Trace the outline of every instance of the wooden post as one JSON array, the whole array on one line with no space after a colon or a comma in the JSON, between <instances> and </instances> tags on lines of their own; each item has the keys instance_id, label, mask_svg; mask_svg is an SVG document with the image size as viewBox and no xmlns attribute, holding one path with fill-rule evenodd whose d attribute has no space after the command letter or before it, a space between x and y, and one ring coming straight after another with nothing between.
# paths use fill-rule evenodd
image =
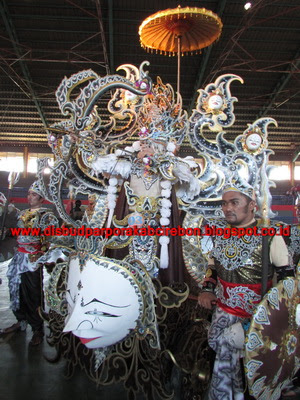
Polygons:
<instances>
[{"instance_id":1,"label":"wooden post","mask_svg":"<svg viewBox=\"0 0 300 400\"><path fill-rule=\"evenodd\" d=\"M295 161L290 161L290 174L291 186L293 187L295 184Z\"/></svg>"},{"instance_id":2,"label":"wooden post","mask_svg":"<svg viewBox=\"0 0 300 400\"><path fill-rule=\"evenodd\" d=\"M28 159L29 157L28 146L26 146L24 147L23 156L23 165L24 163L23 177L26 178L28 177Z\"/></svg>"}]
</instances>

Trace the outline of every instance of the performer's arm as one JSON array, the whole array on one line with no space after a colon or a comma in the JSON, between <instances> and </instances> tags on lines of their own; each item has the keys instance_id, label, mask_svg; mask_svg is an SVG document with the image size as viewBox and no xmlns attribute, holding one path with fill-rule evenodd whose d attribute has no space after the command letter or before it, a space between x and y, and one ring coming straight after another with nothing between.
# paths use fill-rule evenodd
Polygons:
<instances>
[{"instance_id":1,"label":"performer's arm","mask_svg":"<svg viewBox=\"0 0 300 400\"><path fill-rule=\"evenodd\" d=\"M208 309L212 309L216 304L217 297L216 296L214 292L215 288L217 284L217 273L215 269L214 268L214 261L211 257L208 262L208 268L206 272L206 275L202 283L202 289L198 297L198 303L203 307Z\"/></svg>"},{"instance_id":2,"label":"performer's arm","mask_svg":"<svg viewBox=\"0 0 300 400\"><path fill-rule=\"evenodd\" d=\"M271 242L270 249L270 261L275 267L277 275L277 281L282 280L289 276L294 276L293 266L289 264L288 248L282 236L274 236Z\"/></svg>"}]
</instances>

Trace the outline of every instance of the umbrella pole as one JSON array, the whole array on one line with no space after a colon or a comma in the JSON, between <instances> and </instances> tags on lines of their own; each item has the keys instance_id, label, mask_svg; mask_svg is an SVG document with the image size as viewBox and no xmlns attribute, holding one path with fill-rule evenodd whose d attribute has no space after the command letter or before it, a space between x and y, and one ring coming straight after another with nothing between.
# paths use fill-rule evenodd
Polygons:
<instances>
[{"instance_id":1,"label":"umbrella pole","mask_svg":"<svg viewBox=\"0 0 300 400\"><path fill-rule=\"evenodd\" d=\"M181 51L181 37L179 34L177 37L177 56L178 54L177 61L177 93L179 96L180 92L180 73Z\"/></svg>"}]
</instances>

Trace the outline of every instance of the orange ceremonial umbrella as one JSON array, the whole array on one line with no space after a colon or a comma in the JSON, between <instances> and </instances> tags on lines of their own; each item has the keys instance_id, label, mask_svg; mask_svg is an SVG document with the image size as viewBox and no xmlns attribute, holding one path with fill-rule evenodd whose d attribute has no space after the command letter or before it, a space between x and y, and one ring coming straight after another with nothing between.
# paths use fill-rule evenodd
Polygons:
<instances>
[{"instance_id":1,"label":"orange ceremonial umbrella","mask_svg":"<svg viewBox=\"0 0 300 400\"><path fill-rule=\"evenodd\" d=\"M175 55L177 52L178 58L177 89L179 94L180 88L180 56L186 54L196 53L200 50L210 45L220 37L223 25L220 18L214 13L204 8L188 7L181 8L179 5L177 8L160 11L146 18L139 27L140 45L148 51L154 49L158 53L166 55Z\"/></svg>"}]
</instances>

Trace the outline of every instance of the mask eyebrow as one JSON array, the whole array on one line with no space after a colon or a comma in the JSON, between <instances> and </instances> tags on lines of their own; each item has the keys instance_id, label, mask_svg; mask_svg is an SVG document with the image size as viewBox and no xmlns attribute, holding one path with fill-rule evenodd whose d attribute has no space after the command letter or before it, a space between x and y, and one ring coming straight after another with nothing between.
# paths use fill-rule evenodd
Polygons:
<instances>
[{"instance_id":1,"label":"mask eyebrow","mask_svg":"<svg viewBox=\"0 0 300 400\"><path fill-rule=\"evenodd\" d=\"M94 299L85 304L84 303L83 299L82 298L81 306L84 307L94 302L103 304L111 307L118 308L126 308L130 306L131 305L122 306L118 306L103 302L95 298Z\"/></svg>"},{"instance_id":2,"label":"mask eyebrow","mask_svg":"<svg viewBox=\"0 0 300 400\"><path fill-rule=\"evenodd\" d=\"M91 311L86 311L85 314L88 315L95 316L95 318L99 318L100 320L100 316L103 317L111 317L115 318L120 317L120 315L110 314L112 313L100 312L95 311L97 310L93 310Z\"/></svg>"}]
</instances>

